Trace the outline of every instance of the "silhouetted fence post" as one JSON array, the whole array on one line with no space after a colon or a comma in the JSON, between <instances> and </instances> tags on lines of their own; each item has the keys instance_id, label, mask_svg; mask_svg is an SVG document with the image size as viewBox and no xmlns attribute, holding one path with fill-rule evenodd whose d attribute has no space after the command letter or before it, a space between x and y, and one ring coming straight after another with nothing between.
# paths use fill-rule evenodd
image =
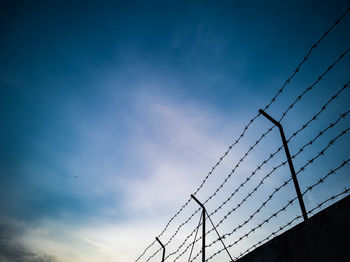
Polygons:
<instances>
[{"instance_id":1,"label":"silhouetted fence post","mask_svg":"<svg viewBox=\"0 0 350 262\"><path fill-rule=\"evenodd\" d=\"M157 236L156 239L161 246L163 250L162 255L162 262L164 262L165 254L165 247L158 238Z\"/></svg>"},{"instance_id":2,"label":"silhouetted fence post","mask_svg":"<svg viewBox=\"0 0 350 262\"><path fill-rule=\"evenodd\" d=\"M302 213L305 222L308 219L307 214L303 200L298 182L294 168L292 160L290 154L288 146L283 129L282 125L261 109L260 108L259 113L260 113L269 120L275 125L279 128L280 134L282 139L283 145L287 159L291 173L293 182L294 184L298 199Z\"/></svg>"},{"instance_id":3,"label":"silhouetted fence post","mask_svg":"<svg viewBox=\"0 0 350 262\"><path fill-rule=\"evenodd\" d=\"M206 236L205 224L206 212L205 207L201 202L200 204L199 200L193 195L190 196L199 204L202 209L202 220L203 218L202 225L202 262L205 262L205 234Z\"/></svg>"},{"instance_id":4,"label":"silhouetted fence post","mask_svg":"<svg viewBox=\"0 0 350 262\"><path fill-rule=\"evenodd\" d=\"M218 236L218 240L220 240L224 247L227 253L230 258L230 262L232 262L234 261L226 246L221 237L215 226L215 225L211 219L209 214L206 210L204 205L203 204L199 202L200 201L193 196L195 195L191 195L192 198L201 206L202 210L202 214L203 222L202 226L203 230L202 235L202 262L205 262L205 235L206 233L205 228L205 224L206 214L214 229Z\"/></svg>"}]
</instances>

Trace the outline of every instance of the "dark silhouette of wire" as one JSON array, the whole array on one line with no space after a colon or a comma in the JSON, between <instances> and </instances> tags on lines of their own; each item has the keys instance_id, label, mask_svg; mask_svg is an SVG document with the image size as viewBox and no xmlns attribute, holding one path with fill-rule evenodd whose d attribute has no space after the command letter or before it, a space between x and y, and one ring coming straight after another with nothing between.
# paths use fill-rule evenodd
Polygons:
<instances>
[{"instance_id":1,"label":"dark silhouette of wire","mask_svg":"<svg viewBox=\"0 0 350 262\"><path fill-rule=\"evenodd\" d=\"M290 76L285 82L275 95L264 108L264 110L268 109L276 100L290 82L294 77L300 70L302 66L309 58L314 49L318 46L321 42L343 19L349 12L350 8L348 8L323 34L311 47L307 53ZM195 195L203 187L207 180L212 174L216 168L228 154L235 145L239 143L252 123L260 116L260 112L252 118L244 128L242 133L238 137L235 142L231 144L225 152L219 159L217 163L213 166L207 175L199 186L192 195ZM305 93L301 94L283 113L281 117L280 121L285 117L289 110L291 110L298 101L320 81L333 67L337 63L342 59L349 50L348 48L338 59L338 60L329 67L319 78L312 86L305 90ZM191 198L189 198L181 207L175 214L167 223L165 227L162 231L158 236L159 237L163 235L172 222L182 211L190 202ZM141 259L151 246L155 245L156 239L150 244L146 248L136 260L135 262L137 262ZM263 133L259 141L264 137L271 131L273 127L267 131L268 132ZM253 145L245 155L244 158L258 143ZM187 221L187 222L180 224L182 225L186 224L193 216L193 213ZM215 192L206 202L210 200L218 192ZM238 164L235 168L239 167L239 162ZM147 261L153 257L151 256ZM227 179L223 182L226 183ZM181 227L176 230L178 231ZM222 188L222 186L219 187Z\"/></svg>"}]
</instances>

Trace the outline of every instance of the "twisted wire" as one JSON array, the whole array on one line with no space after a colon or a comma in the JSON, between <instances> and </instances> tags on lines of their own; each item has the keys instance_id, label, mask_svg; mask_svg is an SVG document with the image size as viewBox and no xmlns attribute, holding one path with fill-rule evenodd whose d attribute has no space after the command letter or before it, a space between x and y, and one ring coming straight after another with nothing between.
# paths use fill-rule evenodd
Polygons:
<instances>
[{"instance_id":1,"label":"twisted wire","mask_svg":"<svg viewBox=\"0 0 350 262\"><path fill-rule=\"evenodd\" d=\"M306 55L293 72L293 73L285 82L275 95L270 101L264 108L263 110L266 111L276 99L283 91L285 87L300 70L301 66L307 61L312 52L328 34L334 27L340 23L345 16L349 13L350 9L350 8L347 8L339 18L324 32L320 39L317 40L312 46L309 50ZM259 113L256 117L256 119L259 115Z\"/></svg>"},{"instance_id":2,"label":"twisted wire","mask_svg":"<svg viewBox=\"0 0 350 262\"><path fill-rule=\"evenodd\" d=\"M210 200L221 190L228 180L248 155L259 143L268 133L270 133L275 126L270 127L265 133L263 133L257 141L252 145L244 155L238 162L236 165L230 172L221 184L216 190L209 198L205 200L203 204L205 204ZM171 237L167 243L166 242L165 246L170 243L172 239L176 236L179 231L181 227L188 223L194 216L195 214L199 212L200 208L195 211L195 212L191 214L189 218L179 226L175 232ZM177 250L169 254L168 255L165 259L173 255L178 252L185 243L182 243ZM161 248L160 248L154 252L146 261L147 262L154 257L157 253L161 251ZM186 237L185 241L186 241L191 237L195 230L194 230ZM186 202L187 204L190 200L190 199ZM196 193L198 192L197 190Z\"/></svg>"},{"instance_id":3,"label":"twisted wire","mask_svg":"<svg viewBox=\"0 0 350 262\"><path fill-rule=\"evenodd\" d=\"M300 148L299 148L298 152L291 156L292 159L296 158L301 152L303 152L306 147L311 145L321 136L330 129L334 127L334 126L340 122L340 120L345 119L346 117L350 112L350 110L347 111L341 114L340 115L335 121L329 124L326 128L321 131L311 140L307 143L305 144ZM342 132L346 132L345 130Z\"/></svg>"},{"instance_id":4,"label":"twisted wire","mask_svg":"<svg viewBox=\"0 0 350 262\"><path fill-rule=\"evenodd\" d=\"M287 141L288 142L304 129L308 127L311 122L315 121L320 114L326 110L329 104L339 96L345 89L349 87L350 81L343 85L341 89L336 92L321 108L315 115L300 128L289 137ZM260 136L260 138L255 142L238 162L234 168L230 172L223 182L209 198L205 200L204 205L217 194L239 166L244 160L247 156L254 148L267 134L271 132L274 127L273 126ZM262 162L243 183L241 183L221 205L217 209L213 211L210 215L214 214L222 208L256 173L264 165L278 153L284 146L280 146L276 151L269 155L269 157ZM299 100L319 82L321 78L329 72L344 56L350 49L347 49L332 65L328 67L326 71L313 84L303 91L291 105L295 105ZM339 121L340 119L345 117L349 113L347 112L343 114L345 114L329 127L325 130L321 131L320 134L321 135ZM186 243L182 243L177 250L169 254L166 258L167 258L177 253L182 247ZM280 121L285 117L288 112L293 106L289 106L286 111L282 114L282 118L278 121ZM314 141L310 141L309 144L305 145L298 153L292 156L294 159L307 145L311 145ZM170 242L177 233L183 225L181 225L173 235L168 242ZM287 161L284 161L279 165L275 167L276 170L280 167L285 165ZM233 210L220 221L218 225L222 223L226 219L228 215L236 210ZM194 232L194 230L185 238L185 242L191 237ZM198 213L200 209L198 209L191 215L191 219L196 213ZM152 257L162 249L159 249L156 253L151 256ZM258 187L262 186L260 183ZM257 189L252 192L253 194ZM245 202L246 198L242 201ZM319 137L318 135L315 140ZM188 219L186 223L190 220ZM248 195L249 198L251 195ZM149 260L145 261L148 262Z\"/></svg>"},{"instance_id":5,"label":"twisted wire","mask_svg":"<svg viewBox=\"0 0 350 262\"><path fill-rule=\"evenodd\" d=\"M349 163L350 159L349 157L348 159L344 160L339 166L334 169L332 169L324 176L318 180L318 181L311 185L307 186L307 189L302 193L302 197L303 196L310 191L312 191L312 189L325 182L326 179L330 176L334 174L339 170Z\"/></svg>"},{"instance_id":6,"label":"twisted wire","mask_svg":"<svg viewBox=\"0 0 350 262\"><path fill-rule=\"evenodd\" d=\"M333 95L331 97L321 108L311 119L304 124L302 125L303 126L296 131L295 131L291 137L287 139L287 142L290 142L291 138L295 137L295 136L303 130L312 122L317 119L318 116L324 111L325 111L329 104L339 96L345 89L349 87L350 81L348 81L348 82L344 84L342 88L340 89Z\"/></svg>"},{"instance_id":7,"label":"twisted wire","mask_svg":"<svg viewBox=\"0 0 350 262\"><path fill-rule=\"evenodd\" d=\"M227 248L225 244L222 239L222 238L218 232L214 224L211 219L209 214L206 212L208 216L208 218L210 221L213 227L213 228L218 236L220 238L218 238L221 242L223 246L231 260L231 261L233 260L230 253Z\"/></svg>"},{"instance_id":8,"label":"twisted wire","mask_svg":"<svg viewBox=\"0 0 350 262\"><path fill-rule=\"evenodd\" d=\"M214 214L224 206L227 202L231 200L234 195L249 181L250 181L253 176L256 175L257 171L259 170L283 148L281 145L276 151L270 154L268 158L262 161L252 173L251 175L247 177L245 181L240 184L222 204L217 207L210 215L210 216ZM304 124L295 132L288 138L287 142L289 142L295 137L303 130L308 127L311 122L315 121L320 114L325 111L328 105L339 96L340 93L346 89L349 85L350 81L349 81L326 102L317 113ZM339 116L337 120L332 123L325 129L320 132L315 138L301 148L298 153L292 156L294 158L301 152L302 152L305 147L312 144L319 136L323 135L326 131L334 126L342 119L346 117L350 110L349 110ZM274 169L278 169L279 166Z\"/></svg>"},{"instance_id":9,"label":"twisted wire","mask_svg":"<svg viewBox=\"0 0 350 262\"><path fill-rule=\"evenodd\" d=\"M278 233L282 231L286 228L290 226L294 221L298 220L303 217L299 215L295 217L294 218L284 225L280 227L279 228L279 229L271 233L270 235L263 239L259 241L255 244L251 246L251 247L247 249L239 255L240 256L235 257L235 261L236 260L240 258L246 254L250 252L262 244L269 240L273 237L275 237Z\"/></svg>"},{"instance_id":10,"label":"twisted wire","mask_svg":"<svg viewBox=\"0 0 350 262\"><path fill-rule=\"evenodd\" d=\"M294 77L300 70L302 66L309 58L312 52L331 31L332 29L338 25L349 12L350 8L347 8L343 13L323 34L311 47L307 53L290 76L284 83L275 95L270 101L263 109L266 110L274 103L277 98L283 91L287 85ZM215 169L222 161L228 154L235 145L239 143L239 142L244 136L249 127L260 115L259 113L253 117L244 128L243 131L235 141L233 144L231 144L221 157L220 156L219 160L211 169L200 185L193 194L194 196L201 189L209 177ZM157 237L161 237L165 232L170 225L172 221L176 218L189 203L191 199L190 197L172 217L171 217L162 231ZM149 244L134 262L138 262L144 255L148 250L148 249L154 245L156 241L154 240L150 245ZM284 117L287 112L285 113L280 120L281 121ZM287 111L288 111L295 105L293 105Z\"/></svg>"},{"instance_id":11,"label":"twisted wire","mask_svg":"<svg viewBox=\"0 0 350 262\"><path fill-rule=\"evenodd\" d=\"M347 83L343 85L341 89L336 92L321 108L321 109L300 128L289 137L287 141L289 142L293 138L299 133L303 130L308 127L311 122L316 120L319 115L326 110L329 104L339 96L339 94L349 87L350 80ZM234 194L238 192L251 178L256 172L282 149L282 146L281 146L257 167L247 179L232 193L230 197L223 202L219 207L210 214L211 215L215 214L219 210L232 198ZM258 190L258 189L263 183L265 179L269 177L272 173L282 166L284 166L288 161L284 161L279 165L274 167L272 171L265 176L261 181L257 187L255 187L253 191L248 194L246 198L244 198L240 204L239 204L227 214L224 217L217 225L218 226L233 212L241 206L248 198L252 196L254 192ZM325 129L319 132L319 133L316 137L299 149L300 150L291 157L294 158L300 154L307 146L311 145L322 135L329 129L335 125L342 119L346 117L349 112L349 110L344 113L340 115L336 121L332 123ZM169 254L166 258L168 258L173 255L177 253L183 246L187 241L189 237L191 237L195 230L191 234L186 237L185 241L181 244L177 250ZM186 253L187 249L179 255ZM322 151L323 152L329 148L330 144L327 148ZM313 159L307 164L312 163ZM342 131L345 133L348 131ZM197 212L201 209L199 209L195 212ZM242 159L239 163L243 161Z\"/></svg>"},{"instance_id":12,"label":"twisted wire","mask_svg":"<svg viewBox=\"0 0 350 262\"><path fill-rule=\"evenodd\" d=\"M205 200L203 204L205 204L210 200L217 194L232 175L248 155L267 134L270 133L275 126L270 127L265 133L263 133L260 137L248 150L244 155L238 162L235 167L231 170L227 177L226 177L222 183L216 190L209 198ZM196 213L198 213L200 209L198 209L193 213L191 214L189 218L178 227L176 231L165 245L169 244L179 231L181 227L188 223L193 217ZM159 252L162 251L160 247L156 252L151 255L146 261L147 262L152 258ZM184 245L180 245L180 247L175 251L169 254L166 258L173 255L179 251L179 249ZM191 237L195 230L193 230L186 238L185 242L186 241Z\"/></svg>"},{"instance_id":13,"label":"twisted wire","mask_svg":"<svg viewBox=\"0 0 350 262\"><path fill-rule=\"evenodd\" d=\"M335 64L336 65L341 61L350 50L350 48L348 48L329 66L318 78L295 99L293 103L289 105L285 111L283 112L281 118L277 121L279 122L283 120L288 112L294 107L297 102L301 100L302 97L304 97L304 95L310 91L334 68Z\"/></svg>"},{"instance_id":14,"label":"twisted wire","mask_svg":"<svg viewBox=\"0 0 350 262\"><path fill-rule=\"evenodd\" d=\"M310 210L309 209L308 214L312 214L315 210L320 208L325 204L330 201L333 201L340 196L344 194L349 194L350 192L350 188L345 187L343 191L340 193L332 196L325 200L321 202L316 206Z\"/></svg>"},{"instance_id":15,"label":"twisted wire","mask_svg":"<svg viewBox=\"0 0 350 262\"><path fill-rule=\"evenodd\" d=\"M245 238L247 237L265 224L269 223L271 219L278 216L282 211L286 211L286 210L289 206L293 204L293 203L297 198L298 197L294 197L294 198L288 201L286 205L285 205L274 213L270 215L271 216L266 219L265 219L259 224L255 227L253 228L245 234L240 237L234 242L232 244L228 245L228 248L230 248L235 245L237 244ZM215 257L216 255L220 254L223 250L224 249L220 249L208 258L206 261L208 261ZM226 236L228 235L224 236L222 237L228 237Z\"/></svg>"},{"instance_id":16,"label":"twisted wire","mask_svg":"<svg viewBox=\"0 0 350 262\"><path fill-rule=\"evenodd\" d=\"M347 48L321 75L307 88L293 101L282 114L282 115L278 122L282 121L289 111L294 107L297 102L301 100L306 93L310 91L334 68L335 64L336 65L341 61L350 50L350 48ZM218 188L204 203L207 203L223 186L229 178L234 172L234 171L249 153L253 150L266 135L271 132L274 127L274 126L270 128L267 131L261 135L259 139L255 142L238 162L235 167L225 179L224 181ZM349 84L349 82L347 82L344 86L340 91L340 92L347 88ZM218 166L222 160L227 154L225 153L223 157L222 156L217 164ZM195 193L197 193L202 186L203 182L202 183ZM269 107L268 105L264 107L264 110L268 108ZM234 144L229 147L229 149L233 147L235 143ZM257 118L260 114L260 113L256 115ZM240 138L244 136L244 134L242 134ZM255 120L250 120L250 122L254 121ZM244 130L246 131L247 127ZM348 11L347 9L346 14Z\"/></svg>"},{"instance_id":17,"label":"twisted wire","mask_svg":"<svg viewBox=\"0 0 350 262\"><path fill-rule=\"evenodd\" d=\"M282 121L287 114L294 106L305 94L313 89L327 73L329 73L332 68L350 51L350 48L348 48L318 77L316 81L315 81L298 96L287 108L282 114L281 118L278 122ZM247 156L259 143L268 133L270 133L275 126L273 126L266 131L266 132L262 134L258 140L251 146L250 146L248 150L224 180L220 186L216 190L204 203L205 204L216 195L232 175L239 166L244 160ZM328 104L332 102L337 96L349 86L349 80L336 94L332 96L316 115L311 119L299 130L297 130L295 135L308 126L310 122L311 122L317 118L319 114L320 114L327 108ZM289 140L293 137L294 133L290 139Z\"/></svg>"},{"instance_id":18,"label":"twisted wire","mask_svg":"<svg viewBox=\"0 0 350 262\"><path fill-rule=\"evenodd\" d=\"M297 153L292 156L293 159L298 156L302 152L303 152L306 147L312 145L320 136L324 135L327 131L335 126L350 113L350 109L344 113L340 114L340 115L335 121L331 123L324 129L318 133L318 135L311 140L300 148ZM234 208L227 213L224 217L217 225L218 226L233 212L237 210L246 200L254 194L268 177L282 166L284 166L288 161L283 161L279 165L274 167L271 172L269 172L251 192ZM332 101L339 96L340 92L344 90L348 85L344 85L342 89L340 90L327 101L316 114L299 129L291 135L291 137L287 140L290 141L293 137L297 136L300 131L308 127L311 122L317 119L317 118L322 112L326 110L327 106ZM260 169L262 166L264 164L276 154L280 151L282 147L281 146L278 150L271 154L270 154L269 158L263 161L242 184L241 183L237 189L231 194L229 198L224 201L217 209L210 213L210 217L217 212L232 198L234 193L238 192L239 189L243 187L246 182L251 179L252 176L256 174L256 171ZM178 252L192 235L196 229L194 229L185 239L182 243L177 250L169 254L166 259ZM187 249L182 253L181 254L185 253ZM196 210L199 211L200 209ZM211 231L207 232L210 233Z\"/></svg>"},{"instance_id":19,"label":"twisted wire","mask_svg":"<svg viewBox=\"0 0 350 262\"><path fill-rule=\"evenodd\" d=\"M350 129L350 128L346 128L338 135L334 138L330 140L330 141L325 148L324 148L315 156L309 160L308 160L306 164L301 167L296 173L296 175L297 175L302 172L304 172L306 167L313 163L318 157L323 156L327 149L328 150L333 144L334 146L335 141L337 140L344 135L347 134Z\"/></svg>"},{"instance_id":20,"label":"twisted wire","mask_svg":"<svg viewBox=\"0 0 350 262\"><path fill-rule=\"evenodd\" d=\"M278 165L274 167L273 167L271 171L261 179L260 183L249 193L247 195L240 203L236 205L236 207L232 209L221 219L217 225L218 227L225 220L226 220L228 216L232 214L235 211L255 193L263 184L265 180L271 176L274 172L287 163L287 161L283 161ZM311 140L300 148L297 153L292 156L292 158L294 158L298 156L301 152L303 152L306 147L311 145L321 136L327 131L331 128L335 126L340 120L346 117L346 116L350 111L348 111L345 113L340 115L337 120L331 123L316 136ZM330 146L330 145L334 143L336 140L349 131L349 128L341 132L338 136L331 140L325 149L324 148L322 155ZM313 162L316 158L320 156L321 154L318 154L317 156L312 159L308 161L309 164ZM211 216L215 211L210 214ZM210 233L211 231L207 232Z\"/></svg>"},{"instance_id":21,"label":"twisted wire","mask_svg":"<svg viewBox=\"0 0 350 262\"><path fill-rule=\"evenodd\" d=\"M185 237L184 241L180 244L176 250L171 253L168 254L165 258L165 260L169 258L169 257L174 255L185 245L187 241L193 234L196 230L198 228L195 228L192 232ZM187 248L188 249L190 245L189 244L186 248L186 250L187 252ZM182 252L181 254L182 256L185 252ZM201 222L199 226L203 225L202 224ZM196 240L194 243L195 243L198 241ZM201 239L201 238L202 237L198 238Z\"/></svg>"},{"instance_id":22,"label":"twisted wire","mask_svg":"<svg viewBox=\"0 0 350 262\"><path fill-rule=\"evenodd\" d=\"M201 214L199 221L196 231L196 232L193 242L191 250L189 257L188 262L190 262L192 253L193 251L194 246L195 242L197 236L201 221L202 217L203 217L204 220L206 218L202 215Z\"/></svg>"},{"instance_id":23,"label":"twisted wire","mask_svg":"<svg viewBox=\"0 0 350 262\"><path fill-rule=\"evenodd\" d=\"M259 241L258 242L247 249L234 259L236 260L240 258L246 254L250 252L262 244L266 242L277 235L277 234L285 229L285 228L290 226L293 222L302 218L300 215L295 217L286 224L283 226L282 226L277 230L273 232L265 238ZM345 188L343 191L337 194L332 196L325 200L321 202L313 208L306 213L311 214L315 211L314 210L321 208L324 204L325 204L330 201L334 201L336 199L340 196L345 194L349 194L350 190L349 188Z\"/></svg>"},{"instance_id":24,"label":"twisted wire","mask_svg":"<svg viewBox=\"0 0 350 262\"><path fill-rule=\"evenodd\" d=\"M297 198L298 197L294 197L294 198L288 201L288 203L276 212L271 215L268 219L266 219L248 232L239 238L234 242L228 246L228 248L233 247L231 246L235 245L246 237L247 237L256 230L266 223L268 223L273 217L277 217L280 212L285 211L286 211L287 207L291 205ZM324 182L330 175L335 174L335 172L339 170L345 166L350 160L350 159L346 159L348 160L343 161L339 166L334 169L333 169L323 177L317 182L312 185L307 187L307 188L302 195L304 195L315 187ZM224 250L220 250L216 252L210 257L206 260L208 261L218 254L222 252ZM324 201L315 208L320 208L323 204L329 201L329 198L328 200ZM277 232L273 232L269 237L270 237L274 236ZM205 246L207 247L211 246L213 243L209 244L211 245ZM313 209L308 212L309 213L313 211ZM292 180L291 178L287 183ZM330 198L330 199L334 199L334 197ZM279 230L280 232L281 230L282 226ZM286 182L282 184L283 186ZM302 216L298 216L296 217L300 217Z\"/></svg>"},{"instance_id":25,"label":"twisted wire","mask_svg":"<svg viewBox=\"0 0 350 262\"><path fill-rule=\"evenodd\" d=\"M265 201L260 205L258 209L249 216L249 218L235 228L230 232L223 235L222 238L226 238L226 237L230 236L238 230L250 222L255 216L257 214L265 207L267 203L271 201L275 194L292 181L292 178L285 181L271 193ZM243 239L248 236L263 225L269 222L272 218L277 216L280 212L285 211L287 207L293 203L297 198L297 196L288 202L288 204L283 207L276 212L272 214L269 218L265 220L260 224L253 228L233 243L228 246L229 248L238 243ZM326 147L323 148L321 152L320 152L315 156L306 162L306 164L300 168L296 174L298 174L301 172L315 160L326 152L335 142L337 140L342 136L346 134L350 129L350 128L347 128L334 138L330 140ZM225 249L221 249L214 253L208 260L221 253ZM218 241L217 239L205 247L210 247ZM195 256L192 261L202 252L200 251ZM284 164L288 161L284 161L286 162L283 162ZM303 151L301 150L299 153Z\"/></svg>"},{"instance_id":26,"label":"twisted wire","mask_svg":"<svg viewBox=\"0 0 350 262\"><path fill-rule=\"evenodd\" d=\"M260 182L243 200L227 213L221 221L216 225L218 226L225 220L227 219L230 214L236 210L256 192L262 185L267 178L279 168L287 163L287 161L283 161L278 165L273 168L268 174L264 176ZM325 134L325 132L335 126L340 120L345 118L349 111L340 115L337 120L331 123L324 129L318 133L318 135L311 140L300 148L297 153L291 157L294 158L304 151L306 147L311 145L321 136ZM349 128L341 132L339 135L332 139L330 141L325 148L314 157L308 161L296 174L298 174L302 171L309 165L317 158L324 154L329 147L334 144L335 141L345 134L346 134ZM240 226L236 227L229 235L225 234L223 237L229 236L230 235L249 222L272 198L274 194L291 181L291 178L283 184L280 188L276 188L272 195L270 195L268 199L261 205L259 209L255 211L249 220ZM177 250L169 254L166 259L175 254L184 246L188 239L194 233L195 229L187 237L183 243L179 246ZM175 261L183 255L189 249L189 244L185 250L176 257ZM201 253L197 253L193 260L197 257ZM217 241L216 239L209 247ZM212 232L212 228L208 233ZM201 238L197 239L198 242ZM212 212L210 215L214 214Z\"/></svg>"}]
</instances>

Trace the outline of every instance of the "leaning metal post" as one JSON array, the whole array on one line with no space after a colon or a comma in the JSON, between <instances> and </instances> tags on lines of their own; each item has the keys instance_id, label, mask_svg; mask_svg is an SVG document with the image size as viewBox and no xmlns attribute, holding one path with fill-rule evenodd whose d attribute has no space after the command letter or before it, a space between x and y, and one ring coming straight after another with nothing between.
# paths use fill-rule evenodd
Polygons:
<instances>
[{"instance_id":1,"label":"leaning metal post","mask_svg":"<svg viewBox=\"0 0 350 262\"><path fill-rule=\"evenodd\" d=\"M260 108L259 112L279 128L280 134L282 139L283 145L287 159L291 173L293 181L297 195L300 206L304 220L305 221L308 219L307 214L303 200L298 182L294 168L292 160L290 154L288 146L284 133L282 126L282 125L265 112L261 109Z\"/></svg>"},{"instance_id":2,"label":"leaning metal post","mask_svg":"<svg viewBox=\"0 0 350 262\"><path fill-rule=\"evenodd\" d=\"M158 238L157 236L156 239L161 246L163 250L162 257L162 262L164 262L165 254L165 247Z\"/></svg>"},{"instance_id":3,"label":"leaning metal post","mask_svg":"<svg viewBox=\"0 0 350 262\"><path fill-rule=\"evenodd\" d=\"M205 226L206 210L204 205L201 202L200 204L199 200L193 195L190 196L199 204L202 209L202 216L203 220L202 225L202 262L205 262L205 234L206 236Z\"/></svg>"}]
</instances>

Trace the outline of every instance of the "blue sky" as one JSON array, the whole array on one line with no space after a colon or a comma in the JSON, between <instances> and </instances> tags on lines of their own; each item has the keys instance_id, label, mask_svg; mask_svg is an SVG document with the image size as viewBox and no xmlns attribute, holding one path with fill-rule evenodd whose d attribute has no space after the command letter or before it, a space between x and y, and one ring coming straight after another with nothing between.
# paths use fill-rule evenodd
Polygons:
<instances>
[{"instance_id":1,"label":"blue sky","mask_svg":"<svg viewBox=\"0 0 350 262\"><path fill-rule=\"evenodd\" d=\"M0 19L0 109L2 121L0 132L0 160L1 186L0 219L2 230L11 240L1 251L4 260L21 248L32 252L31 260L42 258L51 261L133 261L164 227L167 221L197 187L220 156L240 133L247 122L263 107L282 85L312 45L322 34L347 8L347 1L218 1L125 1L9 1L1 3ZM302 70L268 112L277 117L306 86L310 84L350 45L349 27L350 17L346 16L314 52ZM289 134L316 112L325 101L349 79L349 57L348 53L331 73L293 110L283 123ZM211 193L240 156L270 124L260 117L247 137L198 196L204 198ZM315 125L290 147L293 152L337 116L348 109L349 91L345 90L342 95ZM253 154L241 171L243 177L259 159L264 159L272 144L280 141L277 132ZM320 165L326 170L349 156L345 145L350 139L346 138ZM343 175L329 184L327 189L319 192L337 192L349 183L349 175ZM348 126L349 120L341 120L339 129L324 137L324 143ZM307 205L315 204L319 195L315 193L307 199ZM230 187L223 190L223 196L232 191ZM295 160L299 167L306 158Z\"/></svg>"}]
</instances>

